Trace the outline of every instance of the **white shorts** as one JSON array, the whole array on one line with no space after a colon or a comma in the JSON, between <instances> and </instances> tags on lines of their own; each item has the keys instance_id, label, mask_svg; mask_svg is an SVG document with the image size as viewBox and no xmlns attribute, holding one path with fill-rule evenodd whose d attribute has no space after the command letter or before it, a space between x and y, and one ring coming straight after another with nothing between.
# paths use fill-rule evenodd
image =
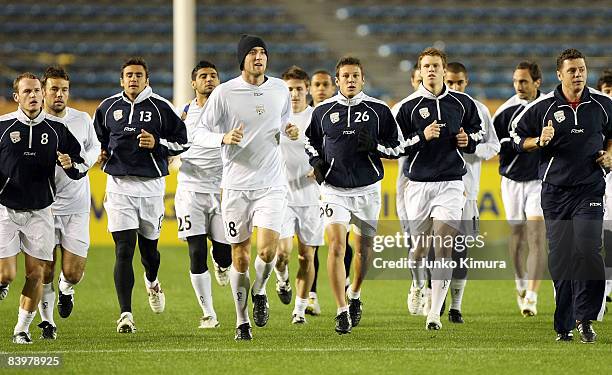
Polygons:
<instances>
[{"instance_id":1,"label":"white shorts","mask_svg":"<svg viewBox=\"0 0 612 375\"><path fill-rule=\"evenodd\" d=\"M464 194L465 190L464 184L462 180L450 181L426 182L410 181L404 195L411 234L429 233L433 224L433 219L441 221L454 228L460 230L462 214L466 199Z\"/></svg>"},{"instance_id":2,"label":"white shorts","mask_svg":"<svg viewBox=\"0 0 612 375\"><path fill-rule=\"evenodd\" d=\"M288 206L285 211L280 239L290 238L296 235L301 243L308 246L324 246L324 236L323 221L320 214L320 206Z\"/></svg>"},{"instance_id":3,"label":"white shorts","mask_svg":"<svg viewBox=\"0 0 612 375\"><path fill-rule=\"evenodd\" d=\"M53 214L50 207L38 210L24 211L17 211L0 205L0 258L8 258L16 255L22 250L27 254L35 258L47 261L53 261L54 239Z\"/></svg>"},{"instance_id":4,"label":"white shorts","mask_svg":"<svg viewBox=\"0 0 612 375\"><path fill-rule=\"evenodd\" d=\"M135 229L144 237L151 240L155 240L159 238L164 214L164 196L142 197L137 197L107 192L105 196L104 205L108 218L108 229L110 233L119 231Z\"/></svg>"},{"instance_id":5,"label":"white shorts","mask_svg":"<svg viewBox=\"0 0 612 375\"><path fill-rule=\"evenodd\" d=\"M283 216L287 203L287 191L285 187L275 187L255 190L237 190L223 189L222 196L222 214L226 238L229 243L240 243L251 237L253 227L260 227L275 231L280 234L283 222Z\"/></svg>"},{"instance_id":6,"label":"white shorts","mask_svg":"<svg viewBox=\"0 0 612 375\"><path fill-rule=\"evenodd\" d=\"M86 258L90 244L89 222L90 218L90 213L79 213L81 214L63 215L54 215L55 239L55 244L60 245L66 250L80 257Z\"/></svg>"},{"instance_id":7,"label":"white shorts","mask_svg":"<svg viewBox=\"0 0 612 375\"><path fill-rule=\"evenodd\" d=\"M175 196L175 209L178 227L178 237L184 240L188 237L206 234L216 242L227 243L224 233L221 211L221 195L213 193L202 193L184 190L185 189L177 189Z\"/></svg>"},{"instance_id":8,"label":"white shorts","mask_svg":"<svg viewBox=\"0 0 612 375\"><path fill-rule=\"evenodd\" d=\"M471 235L475 236L479 234L479 215L478 204L476 200L466 200L463 210L462 215L462 219L460 233L464 235Z\"/></svg>"},{"instance_id":9,"label":"white shorts","mask_svg":"<svg viewBox=\"0 0 612 375\"><path fill-rule=\"evenodd\" d=\"M326 227L330 224L344 224L348 232L351 223L354 234L374 237L377 232L377 227L381 205L381 196L380 191L375 191L370 193L362 195L349 196L330 194L326 194L322 195L322 199L320 213L323 217L324 226Z\"/></svg>"},{"instance_id":10,"label":"white shorts","mask_svg":"<svg viewBox=\"0 0 612 375\"><path fill-rule=\"evenodd\" d=\"M541 206L541 180L524 181L526 182L515 181L502 176L501 185L502 200L503 202L507 220L510 225L522 224L528 217L543 217L543 212Z\"/></svg>"}]
</instances>

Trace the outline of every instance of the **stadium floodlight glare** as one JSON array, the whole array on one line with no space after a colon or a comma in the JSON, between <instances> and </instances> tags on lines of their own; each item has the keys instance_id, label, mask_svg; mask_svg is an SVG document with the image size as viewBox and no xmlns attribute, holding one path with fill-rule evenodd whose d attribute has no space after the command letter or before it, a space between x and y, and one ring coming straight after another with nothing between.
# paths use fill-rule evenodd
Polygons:
<instances>
[{"instance_id":1,"label":"stadium floodlight glare","mask_svg":"<svg viewBox=\"0 0 612 375\"><path fill-rule=\"evenodd\" d=\"M366 36L370 34L370 30L368 25L362 24L356 27L356 33L360 36Z\"/></svg>"},{"instance_id":2,"label":"stadium floodlight glare","mask_svg":"<svg viewBox=\"0 0 612 375\"><path fill-rule=\"evenodd\" d=\"M347 8L338 8L336 12L336 18L338 18L340 20L346 20L349 16L349 12Z\"/></svg>"},{"instance_id":3,"label":"stadium floodlight glare","mask_svg":"<svg viewBox=\"0 0 612 375\"><path fill-rule=\"evenodd\" d=\"M384 44L384 45L379 46L378 50L378 54L382 57L387 57L391 55L391 47L388 45Z\"/></svg>"}]
</instances>

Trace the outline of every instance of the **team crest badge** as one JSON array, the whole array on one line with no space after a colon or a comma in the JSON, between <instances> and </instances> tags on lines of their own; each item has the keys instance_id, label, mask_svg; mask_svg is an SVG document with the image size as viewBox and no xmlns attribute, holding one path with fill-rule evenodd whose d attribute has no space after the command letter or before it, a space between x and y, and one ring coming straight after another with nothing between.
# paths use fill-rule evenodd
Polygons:
<instances>
[{"instance_id":1,"label":"team crest badge","mask_svg":"<svg viewBox=\"0 0 612 375\"><path fill-rule=\"evenodd\" d=\"M560 123L564 121L566 118L563 111L561 110L554 113L554 117L556 120L556 121Z\"/></svg>"},{"instance_id":2,"label":"team crest badge","mask_svg":"<svg viewBox=\"0 0 612 375\"><path fill-rule=\"evenodd\" d=\"M117 121L123 118L123 114L122 110L116 110L113 112L113 116L115 120L116 121Z\"/></svg>"},{"instance_id":3,"label":"team crest badge","mask_svg":"<svg viewBox=\"0 0 612 375\"><path fill-rule=\"evenodd\" d=\"M337 112L335 112L330 114L330 118L331 122L335 124L336 123L340 120L339 117L339 113Z\"/></svg>"},{"instance_id":4,"label":"team crest badge","mask_svg":"<svg viewBox=\"0 0 612 375\"><path fill-rule=\"evenodd\" d=\"M20 141L21 140L20 136L20 132L19 131L15 131L10 133L10 138L13 143L16 143Z\"/></svg>"},{"instance_id":5,"label":"team crest badge","mask_svg":"<svg viewBox=\"0 0 612 375\"><path fill-rule=\"evenodd\" d=\"M257 114L259 115L263 115L261 114L265 113L265 109L263 105L256 105L255 109Z\"/></svg>"},{"instance_id":6,"label":"team crest badge","mask_svg":"<svg viewBox=\"0 0 612 375\"><path fill-rule=\"evenodd\" d=\"M430 112L429 112L428 108L421 108L420 110L419 108L419 113L423 119L425 119L430 116Z\"/></svg>"}]
</instances>

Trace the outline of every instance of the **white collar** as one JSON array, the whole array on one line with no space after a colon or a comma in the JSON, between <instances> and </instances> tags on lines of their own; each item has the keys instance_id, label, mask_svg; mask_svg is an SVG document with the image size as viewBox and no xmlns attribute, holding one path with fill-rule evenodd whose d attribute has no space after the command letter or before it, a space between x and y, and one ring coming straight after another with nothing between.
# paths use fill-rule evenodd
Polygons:
<instances>
[{"instance_id":1,"label":"white collar","mask_svg":"<svg viewBox=\"0 0 612 375\"><path fill-rule=\"evenodd\" d=\"M25 114L21 108L22 107L19 107L16 112L16 118L21 122L27 125L31 126L36 125L40 123L44 120L46 116L46 112L44 112L41 108L41 112L37 115L37 117L33 119L31 119Z\"/></svg>"},{"instance_id":2,"label":"white collar","mask_svg":"<svg viewBox=\"0 0 612 375\"><path fill-rule=\"evenodd\" d=\"M356 95L352 98L348 98L343 95L339 90L336 96L335 100L340 104L347 106L352 106L356 105L360 103L364 100L366 99L367 95L362 92L364 91L361 91Z\"/></svg>"},{"instance_id":3,"label":"white collar","mask_svg":"<svg viewBox=\"0 0 612 375\"><path fill-rule=\"evenodd\" d=\"M133 103L133 104L137 104L142 102L147 99L153 94L152 89L150 86L146 86L141 92L135 99ZM132 104L132 103L129 99L123 90L122 95L123 99L129 103Z\"/></svg>"},{"instance_id":4,"label":"white collar","mask_svg":"<svg viewBox=\"0 0 612 375\"><path fill-rule=\"evenodd\" d=\"M441 99L448 94L449 90L447 86L444 83L443 86L441 94L437 95L438 96L435 95L430 91L424 87L423 83L421 83L418 88L417 91L423 96L427 98L435 100L437 99Z\"/></svg>"}]
</instances>

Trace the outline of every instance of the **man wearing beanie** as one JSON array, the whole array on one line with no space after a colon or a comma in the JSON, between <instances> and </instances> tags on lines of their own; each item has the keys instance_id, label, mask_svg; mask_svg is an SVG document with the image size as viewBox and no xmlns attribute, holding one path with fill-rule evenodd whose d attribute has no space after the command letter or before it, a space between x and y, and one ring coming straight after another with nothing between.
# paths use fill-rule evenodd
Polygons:
<instances>
[{"instance_id":1,"label":"man wearing beanie","mask_svg":"<svg viewBox=\"0 0 612 375\"><path fill-rule=\"evenodd\" d=\"M265 75L269 51L264 41L257 36L243 35L238 43L237 54L241 75L218 86L211 94L194 132L193 144L204 147L221 147L223 167L221 207L226 238L232 246L232 267L230 273L230 280L237 316L235 340L252 340L250 320L247 309L249 293L253 301L253 317L256 325L262 327L266 325L269 317L269 308L266 292L266 283L276 263L275 253L278 243L284 211L287 204L287 187L279 145L281 135L295 141L299 133L297 126L290 124L291 106L289 90L282 80ZM249 270L251 243L250 238L254 227L258 227L257 254L255 262L256 277L251 288Z\"/></svg>"}]
</instances>

